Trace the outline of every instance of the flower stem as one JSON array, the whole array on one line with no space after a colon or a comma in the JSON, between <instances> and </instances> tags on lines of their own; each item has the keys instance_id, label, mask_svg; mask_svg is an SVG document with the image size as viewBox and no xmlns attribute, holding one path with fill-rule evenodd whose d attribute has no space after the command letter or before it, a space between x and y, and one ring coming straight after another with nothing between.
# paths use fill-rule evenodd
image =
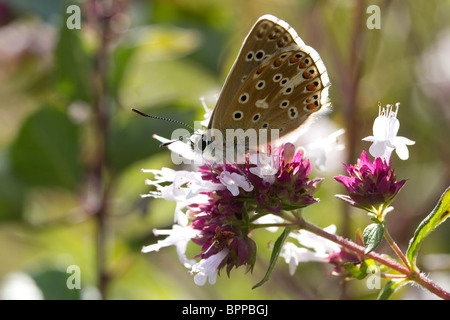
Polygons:
<instances>
[{"instance_id":1,"label":"flower stem","mask_svg":"<svg viewBox=\"0 0 450 320\"><path fill-rule=\"evenodd\" d=\"M299 218L298 223L299 227L338 244L354 252L372 259L384 265L405 275L406 278L419 284L441 298L446 300L450 300L450 293L440 287L422 274L411 270L407 267L400 264L384 256L373 251L365 255L365 248L351 241L330 233L314 225L309 223L302 218Z\"/></svg>"},{"instance_id":2,"label":"flower stem","mask_svg":"<svg viewBox=\"0 0 450 320\"><path fill-rule=\"evenodd\" d=\"M384 233L385 238L388 242L391 247L397 255L403 262L408 269L411 270L411 268L408 261L403 253L396 243L390 235L387 229L385 229L385 235Z\"/></svg>"}]
</instances>

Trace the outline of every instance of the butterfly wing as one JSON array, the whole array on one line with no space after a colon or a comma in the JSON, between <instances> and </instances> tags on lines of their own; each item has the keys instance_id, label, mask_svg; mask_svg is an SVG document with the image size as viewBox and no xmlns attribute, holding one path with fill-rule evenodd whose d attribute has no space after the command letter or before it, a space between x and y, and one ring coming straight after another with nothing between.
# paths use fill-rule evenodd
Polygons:
<instances>
[{"instance_id":1,"label":"butterfly wing","mask_svg":"<svg viewBox=\"0 0 450 320\"><path fill-rule=\"evenodd\" d=\"M224 84L212 115L209 127L218 128L212 124L215 117L217 122L221 118L242 85L250 73L260 66L261 62L277 52L282 48L295 43L295 39L296 33L287 23L271 15L264 15L259 18L245 39L236 60L233 65Z\"/></svg>"},{"instance_id":2,"label":"butterfly wing","mask_svg":"<svg viewBox=\"0 0 450 320\"><path fill-rule=\"evenodd\" d=\"M287 134L302 125L312 114L329 109L328 89L330 84L326 69L319 55L313 48L306 46L293 29L287 23L272 16L263 16L258 21L247 37L235 64L224 86L224 90L230 90L231 86L237 87L233 97L222 97L223 94L229 95L231 91L226 91L221 94L212 117L210 126L223 132L227 129L279 129L280 136ZM257 61L248 57L256 52L264 52L263 57ZM246 70L240 80L236 78L238 69Z\"/></svg>"}]
</instances>

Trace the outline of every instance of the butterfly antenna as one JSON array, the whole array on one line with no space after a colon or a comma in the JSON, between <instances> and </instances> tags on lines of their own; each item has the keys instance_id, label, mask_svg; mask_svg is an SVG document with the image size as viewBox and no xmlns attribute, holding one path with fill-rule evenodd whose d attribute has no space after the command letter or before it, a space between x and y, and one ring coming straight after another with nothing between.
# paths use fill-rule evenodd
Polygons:
<instances>
[{"instance_id":1,"label":"butterfly antenna","mask_svg":"<svg viewBox=\"0 0 450 320\"><path fill-rule=\"evenodd\" d=\"M132 108L131 110L136 113L142 116L147 117L154 119L167 121L182 125L190 129L194 132L195 130L193 127L181 121L173 119L157 116L147 114L140 111L136 109Z\"/></svg>"}]
</instances>

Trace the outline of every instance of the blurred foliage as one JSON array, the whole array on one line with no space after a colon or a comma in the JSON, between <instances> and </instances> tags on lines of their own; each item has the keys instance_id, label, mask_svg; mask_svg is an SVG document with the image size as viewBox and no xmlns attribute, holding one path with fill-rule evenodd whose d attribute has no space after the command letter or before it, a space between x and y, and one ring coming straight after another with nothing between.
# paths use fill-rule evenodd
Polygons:
<instances>
[{"instance_id":1,"label":"blurred foliage","mask_svg":"<svg viewBox=\"0 0 450 320\"><path fill-rule=\"evenodd\" d=\"M413 1L323 1L301 0L296 1L132 0L112 1L0 0L0 182L0 288L10 274L21 272L29 275L46 299L97 298L101 292L106 299L374 299L378 293L357 281L341 283L342 278L330 275L331 267L324 264L310 263L301 265L292 279L283 260L279 262L267 283L255 290L251 289L265 274L270 258L270 243L277 235L262 231L254 234L258 247L258 258L252 275L235 269L229 278L222 274L214 286L197 287L178 259L174 248L167 248L158 253L140 254L140 248L156 240L151 229L171 227L174 204L158 199L140 199L139 194L149 192L140 169L171 166L169 150L158 148L158 142L151 138L154 133L168 138L176 126L139 117L130 111L132 107L154 114L192 123L203 116L199 97L204 96L211 107L247 32L260 15L270 13L287 21L305 41L319 52L326 65L332 83L331 96L334 111L328 116L336 127L346 127L347 151L330 158L329 162L355 162L361 151L370 147L360 139L371 134L371 127L378 110L377 104L401 102L399 117L402 125L399 134L416 141L406 162L394 159L397 176L410 179L394 204L396 211L387 221L387 226L401 248L405 249L417 225L431 210L450 181L450 149L448 145L450 121L450 62L450 3L445 0ZM313 173L327 178L317 193L322 202L305 210L305 218L321 226L338 224L338 232L353 239L354 229L363 229L370 222L364 214L356 210L344 211L344 205L332 196L343 191L331 178L344 170ZM418 264L449 289L450 228L448 223L432 234L422 246ZM72 3L82 8L81 29L68 29L66 9ZM366 9L372 3L381 8L381 29L368 30ZM67 290L68 265L78 265L81 270L81 290ZM395 293L394 298L420 298L424 293L414 287ZM103 28L102 9L109 14L107 32ZM441 260L427 260L427 254L440 254ZM99 231L104 233L105 242L98 242ZM193 244L188 249L194 256L197 250ZM392 254L383 244L379 250ZM107 224L102 230L99 224L101 219ZM20 283L25 291L29 282ZM98 279L104 275L106 283Z\"/></svg>"}]
</instances>

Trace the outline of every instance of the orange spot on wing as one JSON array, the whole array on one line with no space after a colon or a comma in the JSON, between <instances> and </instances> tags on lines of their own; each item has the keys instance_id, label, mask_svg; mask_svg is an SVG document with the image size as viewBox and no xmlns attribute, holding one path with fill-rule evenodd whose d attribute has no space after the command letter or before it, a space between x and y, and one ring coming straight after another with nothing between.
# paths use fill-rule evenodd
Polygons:
<instances>
[{"instance_id":1,"label":"orange spot on wing","mask_svg":"<svg viewBox=\"0 0 450 320\"><path fill-rule=\"evenodd\" d=\"M257 76L258 75L262 73L265 68L265 66L263 66L259 67L256 71Z\"/></svg>"},{"instance_id":2,"label":"orange spot on wing","mask_svg":"<svg viewBox=\"0 0 450 320\"><path fill-rule=\"evenodd\" d=\"M283 61L279 58L278 58L274 61L273 65L276 67L279 67L282 63Z\"/></svg>"},{"instance_id":3,"label":"orange spot on wing","mask_svg":"<svg viewBox=\"0 0 450 320\"><path fill-rule=\"evenodd\" d=\"M313 84L308 84L306 87L307 90L310 91L314 91L316 90L316 86Z\"/></svg>"},{"instance_id":4,"label":"orange spot on wing","mask_svg":"<svg viewBox=\"0 0 450 320\"><path fill-rule=\"evenodd\" d=\"M289 59L290 63L295 63L299 61L299 58L293 57L292 57Z\"/></svg>"},{"instance_id":5,"label":"orange spot on wing","mask_svg":"<svg viewBox=\"0 0 450 320\"><path fill-rule=\"evenodd\" d=\"M303 73L303 77L306 79L308 79L312 78L312 77L311 73L310 73L306 71Z\"/></svg>"},{"instance_id":6,"label":"orange spot on wing","mask_svg":"<svg viewBox=\"0 0 450 320\"><path fill-rule=\"evenodd\" d=\"M300 68L306 68L307 66L305 62L301 62L299 65Z\"/></svg>"},{"instance_id":7,"label":"orange spot on wing","mask_svg":"<svg viewBox=\"0 0 450 320\"><path fill-rule=\"evenodd\" d=\"M309 110L313 110L317 108L317 106L315 104L311 103L309 104L305 107Z\"/></svg>"}]
</instances>

